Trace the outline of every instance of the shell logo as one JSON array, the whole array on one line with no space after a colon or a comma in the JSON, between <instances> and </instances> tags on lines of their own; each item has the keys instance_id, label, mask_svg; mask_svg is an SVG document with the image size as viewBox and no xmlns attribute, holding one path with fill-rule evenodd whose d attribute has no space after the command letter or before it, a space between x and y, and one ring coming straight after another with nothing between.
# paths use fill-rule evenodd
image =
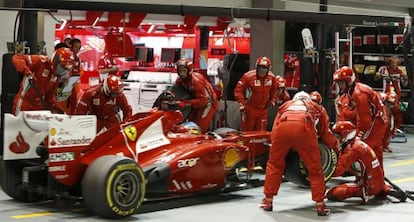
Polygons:
<instances>
[{"instance_id":1,"label":"shell logo","mask_svg":"<svg viewBox=\"0 0 414 222\"><path fill-rule=\"evenodd\" d=\"M234 147L227 147L223 154L223 159L224 165L226 168L230 168L234 166L240 159L240 157L239 150Z\"/></svg>"},{"instance_id":2,"label":"shell logo","mask_svg":"<svg viewBox=\"0 0 414 222\"><path fill-rule=\"evenodd\" d=\"M56 128L51 128L50 131L50 135L52 136L56 135L57 131Z\"/></svg>"}]
</instances>

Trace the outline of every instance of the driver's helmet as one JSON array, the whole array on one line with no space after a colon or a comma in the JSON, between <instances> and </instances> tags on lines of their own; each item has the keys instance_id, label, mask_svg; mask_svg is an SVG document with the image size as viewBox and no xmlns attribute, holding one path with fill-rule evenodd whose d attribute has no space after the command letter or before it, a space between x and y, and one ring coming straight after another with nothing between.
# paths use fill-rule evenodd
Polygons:
<instances>
[{"instance_id":1,"label":"driver's helmet","mask_svg":"<svg viewBox=\"0 0 414 222\"><path fill-rule=\"evenodd\" d=\"M339 135L341 143L346 142L352 139L356 136L356 129L355 125L351 122L349 121L338 121L338 122L334 124L332 128L332 132L337 136Z\"/></svg>"},{"instance_id":2,"label":"driver's helmet","mask_svg":"<svg viewBox=\"0 0 414 222\"><path fill-rule=\"evenodd\" d=\"M116 97L122 93L123 91L124 86L120 78L114 75L110 75L104 79L103 86L103 91L106 96L115 97Z\"/></svg>"},{"instance_id":3,"label":"driver's helmet","mask_svg":"<svg viewBox=\"0 0 414 222\"><path fill-rule=\"evenodd\" d=\"M201 129L195 122L189 121L191 122L186 122L182 124L183 126L190 134L199 135L201 134Z\"/></svg>"}]
</instances>

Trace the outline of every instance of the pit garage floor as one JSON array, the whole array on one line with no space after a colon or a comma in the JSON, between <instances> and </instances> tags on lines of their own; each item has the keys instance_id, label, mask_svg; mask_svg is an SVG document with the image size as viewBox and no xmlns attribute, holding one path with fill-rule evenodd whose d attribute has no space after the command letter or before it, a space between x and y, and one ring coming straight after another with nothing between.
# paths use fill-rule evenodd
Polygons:
<instances>
[{"instance_id":1,"label":"pit garage floor","mask_svg":"<svg viewBox=\"0 0 414 222\"><path fill-rule=\"evenodd\" d=\"M414 222L414 202L410 200L404 203L374 203L366 205L360 205L360 199L356 198L343 203L327 202L331 209L331 215L327 217L318 217L313 209L315 204L311 200L309 189L301 188L289 182L284 182L281 187L280 194L274 199L274 212L265 212L258 207L263 196L262 191L263 187L244 189L233 192L212 194L194 197L169 200L145 202L135 215L122 221L168 222L211 222L234 221L240 222L273 221L293 222L318 221L352 222L359 221L369 222L387 221ZM102 221L112 221L99 218L87 211L81 203L65 200L29 204L17 202L11 199L0 190L0 222L65 222L74 221L79 222ZM407 135L408 143L391 143L394 153L384 153L386 176L403 189L414 191L414 130L410 130ZM335 178L328 186L343 180L349 180L353 178Z\"/></svg>"}]
</instances>

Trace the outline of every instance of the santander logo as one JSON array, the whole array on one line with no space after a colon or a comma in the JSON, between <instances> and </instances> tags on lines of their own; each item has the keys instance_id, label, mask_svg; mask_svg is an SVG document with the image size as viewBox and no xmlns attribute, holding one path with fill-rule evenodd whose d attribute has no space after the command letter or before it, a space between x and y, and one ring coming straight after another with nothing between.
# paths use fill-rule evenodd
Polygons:
<instances>
[{"instance_id":1,"label":"santander logo","mask_svg":"<svg viewBox=\"0 0 414 222\"><path fill-rule=\"evenodd\" d=\"M9 147L10 151L15 152L13 153L19 154L26 153L29 149L30 148L29 144L25 141L23 136L21 132L22 131L19 131L17 136L16 137L16 141L10 144Z\"/></svg>"}]
</instances>

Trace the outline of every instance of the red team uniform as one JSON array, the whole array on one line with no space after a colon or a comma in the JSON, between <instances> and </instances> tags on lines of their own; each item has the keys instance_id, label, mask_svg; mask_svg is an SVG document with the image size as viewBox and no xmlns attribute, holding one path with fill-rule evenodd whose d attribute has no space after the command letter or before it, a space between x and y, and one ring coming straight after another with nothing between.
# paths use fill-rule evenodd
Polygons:
<instances>
[{"instance_id":1,"label":"red team uniform","mask_svg":"<svg viewBox=\"0 0 414 222\"><path fill-rule=\"evenodd\" d=\"M241 130L246 131L262 130L266 128L268 108L274 106L276 103L276 91L277 85L276 78L270 70L271 64L270 60L266 57L260 57L256 63L256 70L252 70L244 74L238 82L234 91L235 98L238 102L240 106L241 116Z\"/></svg>"},{"instance_id":2,"label":"red team uniform","mask_svg":"<svg viewBox=\"0 0 414 222\"><path fill-rule=\"evenodd\" d=\"M193 109L187 118L188 121L192 121L196 123L201 129L202 133L205 133L208 129L211 123L216 111L218 107L218 103L216 94L210 82L201 74L193 71L193 66L192 62L186 59L180 59L177 63L177 70L179 77L177 79L175 84L182 87L190 92L192 98L187 100L181 101L180 106L182 107L189 106Z\"/></svg>"},{"instance_id":3,"label":"red team uniform","mask_svg":"<svg viewBox=\"0 0 414 222\"><path fill-rule=\"evenodd\" d=\"M89 114L97 116L97 132L104 128L108 129L114 125L124 120L132 115L132 109L123 93L123 86L121 82L118 77L114 76L108 76L103 83L93 86L86 91L83 95L75 110L75 114ZM121 119L119 115L119 111L122 111L123 115Z\"/></svg>"}]
</instances>

